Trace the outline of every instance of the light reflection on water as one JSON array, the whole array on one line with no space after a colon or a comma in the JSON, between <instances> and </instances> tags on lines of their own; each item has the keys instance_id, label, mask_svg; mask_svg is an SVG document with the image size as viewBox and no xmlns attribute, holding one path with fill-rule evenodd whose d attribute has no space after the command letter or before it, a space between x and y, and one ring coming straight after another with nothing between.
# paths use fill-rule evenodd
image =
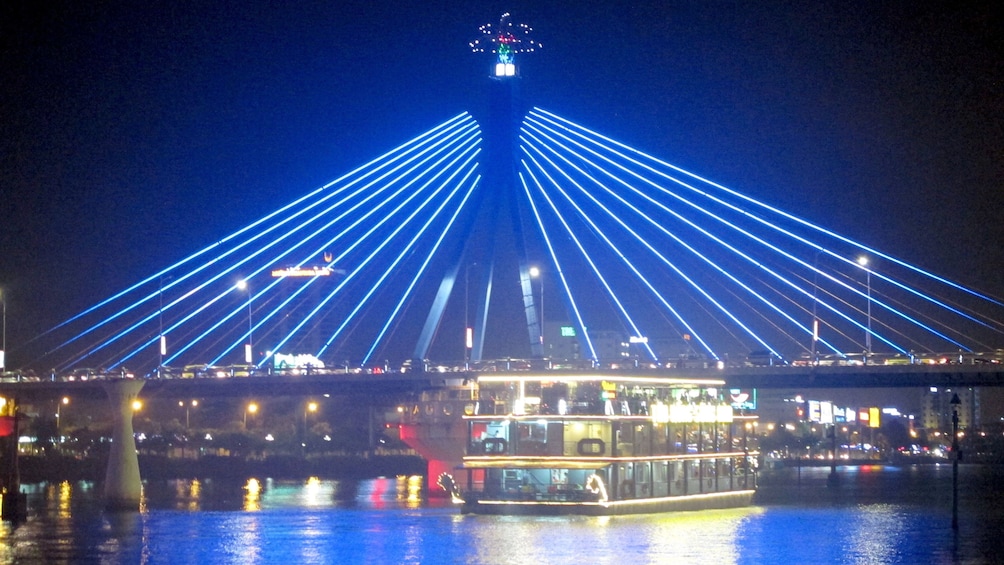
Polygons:
<instances>
[{"instance_id":1,"label":"light reflection on water","mask_svg":"<svg viewBox=\"0 0 1004 565\"><path fill-rule=\"evenodd\" d=\"M631 563L700 562L745 564L750 563L987 563L1004 561L1004 553L998 547L1004 526L1004 469L963 465L960 483L960 536L953 536L950 526L950 468L842 469L842 482L837 488L826 488L827 469L807 469L764 479L757 506L737 510L615 517L519 517L463 516L443 500L423 501L421 479L404 477L363 481L282 481L255 478L242 483L212 480L147 483L142 512L107 514L101 511L100 486L89 483L28 484L29 520L16 528L0 525L0 563L332 563Z\"/></svg>"},{"instance_id":2,"label":"light reflection on water","mask_svg":"<svg viewBox=\"0 0 1004 565\"><path fill-rule=\"evenodd\" d=\"M739 509L666 514L607 517L482 517L482 527L473 530L471 544L477 548L478 563L511 563L517 554L528 563L578 563L619 564L629 560L644 563L660 563L688 559L693 563L702 562L719 564L738 563L742 553L737 534L743 523L765 511L760 507Z\"/></svg>"}]
</instances>

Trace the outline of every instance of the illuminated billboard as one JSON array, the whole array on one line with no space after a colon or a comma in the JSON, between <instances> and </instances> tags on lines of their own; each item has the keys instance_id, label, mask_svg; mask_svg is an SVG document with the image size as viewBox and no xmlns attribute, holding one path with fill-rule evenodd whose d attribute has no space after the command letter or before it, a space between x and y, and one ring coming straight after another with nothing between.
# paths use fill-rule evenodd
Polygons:
<instances>
[{"instance_id":1,"label":"illuminated billboard","mask_svg":"<svg viewBox=\"0 0 1004 565\"><path fill-rule=\"evenodd\" d=\"M324 363L313 355L309 354L286 354L276 353L274 356L274 368L281 370L285 369L314 368L324 368Z\"/></svg>"},{"instance_id":2,"label":"illuminated billboard","mask_svg":"<svg viewBox=\"0 0 1004 565\"><path fill-rule=\"evenodd\" d=\"M742 410L756 410L757 406L757 397L755 389L729 389L729 400L733 409Z\"/></svg>"}]
</instances>

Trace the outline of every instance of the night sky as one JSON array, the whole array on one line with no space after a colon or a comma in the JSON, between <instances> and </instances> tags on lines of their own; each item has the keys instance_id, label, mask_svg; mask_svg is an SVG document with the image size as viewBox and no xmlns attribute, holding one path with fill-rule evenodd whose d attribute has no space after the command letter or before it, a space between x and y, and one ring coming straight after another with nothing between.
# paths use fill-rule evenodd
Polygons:
<instances>
[{"instance_id":1,"label":"night sky","mask_svg":"<svg viewBox=\"0 0 1004 565\"><path fill-rule=\"evenodd\" d=\"M523 60L524 93L531 102L720 183L735 188L865 243L995 296L1004 296L1004 119L1001 19L988 1L974 6L927 2L760 3L756 2L547 2L264 2L5 2L0 7L0 286L6 291L8 366L18 366L20 343L160 268L203 247L415 135L479 103L490 63L466 48L482 23L497 22L503 9L532 26L544 50Z\"/></svg>"}]
</instances>

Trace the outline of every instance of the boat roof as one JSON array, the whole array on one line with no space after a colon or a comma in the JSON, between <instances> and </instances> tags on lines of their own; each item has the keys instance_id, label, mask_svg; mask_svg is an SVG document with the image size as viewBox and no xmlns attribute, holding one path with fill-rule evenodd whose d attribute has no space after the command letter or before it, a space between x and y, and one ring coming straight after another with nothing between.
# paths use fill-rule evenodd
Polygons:
<instances>
[{"instance_id":1,"label":"boat roof","mask_svg":"<svg viewBox=\"0 0 1004 565\"><path fill-rule=\"evenodd\" d=\"M592 382L614 382L618 383L654 386L693 388L706 387L725 387L725 381L721 379L692 378L629 374L614 372L569 372L547 371L543 372L480 374L476 377L478 383L525 382L549 382L554 383L567 382L571 383Z\"/></svg>"}]
</instances>

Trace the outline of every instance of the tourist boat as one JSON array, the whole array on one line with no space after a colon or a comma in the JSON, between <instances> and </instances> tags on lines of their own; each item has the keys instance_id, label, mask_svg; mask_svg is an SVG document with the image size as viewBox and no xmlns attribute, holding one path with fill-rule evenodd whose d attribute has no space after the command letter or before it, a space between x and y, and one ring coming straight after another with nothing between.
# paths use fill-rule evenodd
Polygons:
<instances>
[{"instance_id":1,"label":"tourist boat","mask_svg":"<svg viewBox=\"0 0 1004 565\"><path fill-rule=\"evenodd\" d=\"M574 514L607 515L739 507L751 504L756 487L756 451L748 434L754 417L735 414L720 380L685 379L613 374L566 374L546 373L481 375L467 386L462 418L466 452L456 473L442 473L438 483L460 504L462 513L489 514Z\"/></svg>"}]
</instances>

